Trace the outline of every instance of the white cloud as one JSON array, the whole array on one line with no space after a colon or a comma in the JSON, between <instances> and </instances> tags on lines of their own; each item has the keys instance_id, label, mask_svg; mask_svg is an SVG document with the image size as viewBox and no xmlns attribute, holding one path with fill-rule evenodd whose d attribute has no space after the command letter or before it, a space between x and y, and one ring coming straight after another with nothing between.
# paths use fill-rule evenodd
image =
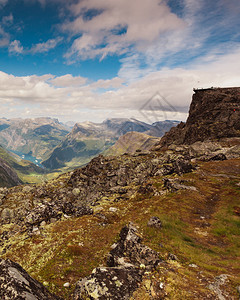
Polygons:
<instances>
[{"instance_id":1,"label":"white cloud","mask_svg":"<svg viewBox=\"0 0 240 300\"><path fill-rule=\"evenodd\" d=\"M70 74L66 74L66 75L54 78L51 80L51 84L55 85L53 86L63 87L80 86L84 85L86 83L87 79L83 77L80 76L74 77Z\"/></svg>"},{"instance_id":2,"label":"white cloud","mask_svg":"<svg viewBox=\"0 0 240 300\"><path fill-rule=\"evenodd\" d=\"M20 41L19 40L16 40L12 41L9 45L9 52L11 53L18 54L22 54L23 52L23 46L22 46Z\"/></svg>"},{"instance_id":3,"label":"white cloud","mask_svg":"<svg viewBox=\"0 0 240 300\"><path fill-rule=\"evenodd\" d=\"M105 80L101 79L91 84L90 87L93 89L116 89L121 88L124 81L122 78L116 77L115 78L107 80Z\"/></svg>"},{"instance_id":4,"label":"white cloud","mask_svg":"<svg viewBox=\"0 0 240 300\"><path fill-rule=\"evenodd\" d=\"M49 39L48 41L41 43L39 43L33 46L32 47L29 51L29 52L34 54L37 53L41 53L48 52L50 50L55 48L62 40L62 39L63 38L59 37L55 39Z\"/></svg>"},{"instance_id":5,"label":"white cloud","mask_svg":"<svg viewBox=\"0 0 240 300\"><path fill-rule=\"evenodd\" d=\"M64 121L71 120L80 121L89 120L97 122L110 117L132 117L152 122L166 118L171 119L185 119L191 99L193 87L198 88L216 86L239 86L240 78L239 71L240 51L240 47L233 52L226 55L217 56L211 63L208 57L188 66L188 68L166 68L149 73L141 78L127 84L121 78L117 77L110 80L99 80L95 82L90 82L85 78L79 77L75 77L69 74L59 77L49 74L41 76L32 75L34 76L17 77L0 71L0 104L3 109L2 113L6 117L26 117L24 110L26 107L31 117L42 116L58 117ZM147 101L153 97L157 92L165 98L169 104L162 101L164 108L155 103L152 105L155 109L154 113L149 108L143 115L141 109ZM99 87L101 89L114 89L105 91L98 92ZM174 111L170 108L174 106Z\"/></svg>"},{"instance_id":6,"label":"white cloud","mask_svg":"<svg viewBox=\"0 0 240 300\"><path fill-rule=\"evenodd\" d=\"M115 1L95 0L83 0L71 6L71 11L76 19L72 22L66 23L62 26L63 30L68 31L73 34L83 34L75 40L71 48L67 54L67 58L75 54L84 59L99 56L103 58L107 55L114 53L121 54L126 52L129 46L135 46L140 52L147 45L155 43L158 39L160 35L184 27L185 23L179 18L171 12L165 1L149 0L128 1L128 0ZM86 14L94 10L100 13L90 19Z\"/></svg>"},{"instance_id":7,"label":"white cloud","mask_svg":"<svg viewBox=\"0 0 240 300\"><path fill-rule=\"evenodd\" d=\"M13 23L13 17L12 12L10 15L6 16L5 15L2 19L2 24L5 25L9 25Z\"/></svg>"},{"instance_id":8,"label":"white cloud","mask_svg":"<svg viewBox=\"0 0 240 300\"><path fill-rule=\"evenodd\" d=\"M9 45L10 35L5 31L4 26L5 25L4 20L5 17L4 16L0 23L0 47L4 47ZM1 7L1 1L0 3L0 9Z\"/></svg>"},{"instance_id":9,"label":"white cloud","mask_svg":"<svg viewBox=\"0 0 240 300\"><path fill-rule=\"evenodd\" d=\"M19 40L15 40L13 41L9 44L9 35L8 38L5 45L4 43L4 45L5 47L8 43L9 45L9 49L9 53L14 54L29 54L44 53L50 51L50 50L55 48L62 40L64 38L60 37L59 37L55 39L50 39L45 42L36 44L31 47L31 49L24 49L24 48ZM0 35L1 33L1 27L0 29ZM1 39L0 41L0 46L1 44Z\"/></svg>"}]
</instances>

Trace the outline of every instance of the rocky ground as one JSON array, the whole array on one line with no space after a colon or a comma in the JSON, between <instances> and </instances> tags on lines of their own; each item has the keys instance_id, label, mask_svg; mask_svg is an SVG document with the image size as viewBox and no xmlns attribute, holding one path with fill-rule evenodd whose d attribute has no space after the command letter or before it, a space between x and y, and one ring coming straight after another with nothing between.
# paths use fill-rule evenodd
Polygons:
<instances>
[{"instance_id":1,"label":"rocky ground","mask_svg":"<svg viewBox=\"0 0 240 300\"><path fill-rule=\"evenodd\" d=\"M240 208L239 204L240 186L240 138L230 138L215 142L198 142L188 146L172 146L167 150L163 150L158 146L151 151L116 157L108 157L98 156L85 167L63 175L54 180L38 185L17 186L9 189L2 187L0 196L1 236L0 249L2 258L1 265L5 268L16 268L8 259L20 264L31 276L39 281L53 293L65 299L231 299L237 299L239 282L239 222ZM8 272L0 281L1 290L5 290L9 275L16 276ZM29 291L28 283L20 293L32 293L38 299L34 290ZM8 298L1 295L2 299L22 299L12 297ZM49 295L40 299L52 299ZM123 227L131 221L129 227ZM23 271L19 269L24 278Z\"/></svg>"}]
</instances>

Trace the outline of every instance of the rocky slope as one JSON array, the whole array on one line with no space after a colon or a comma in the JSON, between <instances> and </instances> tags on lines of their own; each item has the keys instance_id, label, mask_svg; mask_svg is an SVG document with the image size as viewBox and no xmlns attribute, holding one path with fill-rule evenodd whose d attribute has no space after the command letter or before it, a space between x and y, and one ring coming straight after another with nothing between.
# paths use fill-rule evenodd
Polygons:
<instances>
[{"instance_id":1,"label":"rocky slope","mask_svg":"<svg viewBox=\"0 0 240 300\"><path fill-rule=\"evenodd\" d=\"M196 299L217 299L217 292L227 299L237 297L237 287L239 283L238 266L234 263L239 257L239 201L240 139L227 139L224 143L196 143L190 146L185 145L166 151L153 151L106 158L100 156L94 159L85 167L63 175L56 179L40 185L22 186L1 190L1 200L0 213L1 227L0 231L1 239L0 251L3 259L9 258L19 263L34 277L42 282L54 293L66 299L105 299L107 294L110 299L131 299L131 295L136 299ZM121 228L130 221L134 222L142 234L147 248L132 245L129 251L121 247L125 244L124 233L120 234L120 244L114 244ZM146 261L148 253L154 253L140 249L151 249L158 252L156 259L162 263L149 265ZM226 274L224 284L217 289L219 282L217 276ZM135 256L135 247L140 250L136 257L140 259L137 264ZM109 257L116 252L115 264ZM122 289L113 288L122 284ZM140 239L134 238L138 244ZM92 274L93 268L97 268Z\"/></svg>"},{"instance_id":2,"label":"rocky slope","mask_svg":"<svg viewBox=\"0 0 240 300\"><path fill-rule=\"evenodd\" d=\"M209 139L217 140L226 137L240 137L240 121L239 123L240 115L240 88L236 87L237 88L215 88L195 90L189 112L189 116L186 123L180 123L176 128L172 128L161 140L161 145L180 144L191 144L197 141L203 141Z\"/></svg>"},{"instance_id":3,"label":"rocky slope","mask_svg":"<svg viewBox=\"0 0 240 300\"><path fill-rule=\"evenodd\" d=\"M120 136L132 131L139 132L158 137L162 135L173 126L175 126L179 123L176 121L169 121L157 122L152 125L150 125L140 121L132 119L109 119L100 124L89 122L75 124L71 132L59 146L55 148L49 157L43 163L44 166L49 169L57 169L66 166L70 168L84 165L101 152L105 151L115 143Z\"/></svg>"},{"instance_id":4,"label":"rocky slope","mask_svg":"<svg viewBox=\"0 0 240 300\"><path fill-rule=\"evenodd\" d=\"M42 285L37 283L29 284L30 280L23 268L34 278L43 284L51 293L51 297L61 297L65 299L127 299L131 300L152 299L238 299L240 288L239 266L240 254L240 201L240 137L227 137L216 141L197 141L191 144L170 145L167 149L158 146L151 150L127 154L116 157L99 155L83 168L64 174L49 182L36 185L0 189L0 251L1 255L0 268L3 272L0 279L0 290L7 293L9 288L15 291L15 299L21 299L22 295L37 298L43 290ZM16 288L16 283L21 285L20 293ZM33 286L38 286L39 292L35 293ZM9 259L21 265L12 264Z\"/></svg>"},{"instance_id":5,"label":"rocky slope","mask_svg":"<svg viewBox=\"0 0 240 300\"><path fill-rule=\"evenodd\" d=\"M31 153L29 154L42 160L52 149L56 147L69 132L67 127L59 123L57 119L46 118L26 119L8 119L2 118L0 121L0 144L9 150L17 151L26 154Z\"/></svg>"}]
</instances>

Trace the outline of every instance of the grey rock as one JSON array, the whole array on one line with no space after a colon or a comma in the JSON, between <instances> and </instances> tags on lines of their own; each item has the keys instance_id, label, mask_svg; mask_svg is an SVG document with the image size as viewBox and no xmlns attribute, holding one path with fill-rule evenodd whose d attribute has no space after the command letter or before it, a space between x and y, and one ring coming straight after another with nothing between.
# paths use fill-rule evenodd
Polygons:
<instances>
[{"instance_id":1,"label":"grey rock","mask_svg":"<svg viewBox=\"0 0 240 300\"><path fill-rule=\"evenodd\" d=\"M0 299L3 300L53 300L60 300L60 298L50 293L42 284L31 277L29 275L21 266L15 263L8 259L6 260L0 258Z\"/></svg>"},{"instance_id":2,"label":"grey rock","mask_svg":"<svg viewBox=\"0 0 240 300\"><path fill-rule=\"evenodd\" d=\"M74 300L87 299L101 299L99 300L111 299L115 300L122 299L129 299L132 294L137 288L142 279L142 276L146 270L151 270L159 264L160 260L158 254L154 251L141 243L142 240L138 233L136 228L130 223L129 226L125 226L121 231L119 241L112 247L107 260L107 267L96 268L89 277L84 278L77 283L74 294Z\"/></svg>"},{"instance_id":3,"label":"grey rock","mask_svg":"<svg viewBox=\"0 0 240 300\"><path fill-rule=\"evenodd\" d=\"M209 285L209 289L213 291L216 295L218 300L223 300L227 299L223 292L220 288L221 286L226 284L228 279L229 275L225 274L218 275L220 276L215 277L215 282Z\"/></svg>"},{"instance_id":4,"label":"grey rock","mask_svg":"<svg viewBox=\"0 0 240 300\"><path fill-rule=\"evenodd\" d=\"M178 261L178 257L175 255L171 253L170 254L169 252L168 257L169 260Z\"/></svg>"},{"instance_id":5,"label":"grey rock","mask_svg":"<svg viewBox=\"0 0 240 300\"><path fill-rule=\"evenodd\" d=\"M240 298L240 286L236 286L238 287L236 288L238 293L239 293L239 300Z\"/></svg>"},{"instance_id":6,"label":"grey rock","mask_svg":"<svg viewBox=\"0 0 240 300\"><path fill-rule=\"evenodd\" d=\"M14 217L14 210L8 208L4 208L1 213L1 217L2 221L6 222L10 222Z\"/></svg>"},{"instance_id":7,"label":"grey rock","mask_svg":"<svg viewBox=\"0 0 240 300\"><path fill-rule=\"evenodd\" d=\"M162 227L162 223L160 219L158 217L154 216L150 218L147 225L150 227L153 227L161 229Z\"/></svg>"},{"instance_id":8,"label":"grey rock","mask_svg":"<svg viewBox=\"0 0 240 300\"><path fill-rule=\"evenodd\" d=\"M164 183L164 187L168 190L174 192L178 191L179 190L186 190L197 191L196 187L190 186L185 185L181 183L181 180L180 183L178 179L173 179L165 178L163 179Z\"/></svg>"},{"instance_id":9,"label":"grey rock","mask_svg":"<svg viewBox=\"0 0 240 300\"><path fill-rule=\"evenodd\" d=\"M28 193L33 190L33 187L32 187L28 185L27 185L23 187L22 192L27 193Z\"/></svg>"},{"instance_id":10,"label":"grey rock","mask_svg":"<svg viewBox=\"0 0 240 300\"><path fill-rule=\"evenodd\" d=\"M104 300L109 299L114 300L125 299L129 299L132 293L138 286L141 281L142 277L139 273L139 270L136 268L131 268L118 267L114 268L96 268L90 276L81 280L77 283L73 298L74 300L91 299L95 299Z\"/></svg>"}]
</instances>

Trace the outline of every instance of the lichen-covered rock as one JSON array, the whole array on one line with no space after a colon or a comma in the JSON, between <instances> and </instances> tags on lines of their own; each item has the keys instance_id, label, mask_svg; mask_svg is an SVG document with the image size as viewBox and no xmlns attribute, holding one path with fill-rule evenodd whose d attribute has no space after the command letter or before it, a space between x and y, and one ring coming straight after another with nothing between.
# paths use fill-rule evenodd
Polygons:
<instances>
[{"instance_id":1,"label":"lichen-covered rock","mask_svg":"<svg viewBox=\"0 0 240 300\"><path fill-rule=\"evenodd\" d=\"M120 267L114 268L102 268L104 267L94 269L92 274L88 277L81 280L77 283L74 295L74 300L91 299L95 299L104 300L109 299L114 300L125 299L129 299L132 293L138 286L142 279L141 275L138 268L131 267L129 268Z\"/></svg>"},{"instance_id":2,"label":"lichen-covered rock","mask_svg":"<svg viewBox=\"0 0 240 300\"><path fill-rule=\"evenodd\" d=\"M3 300L60 300L60 298L52 294L40 283L34 279L19 265L15 263L8 259L4 260L0 258L0 299Z\"/></svg>"},{"instance_id":3,"label":"lichen-covered rock","mask_svg":"<svg viewBox=\"0 0 240 300\"><path fill-rule=\"evenodd\" d=\"M150 227L154 227L160 229L162 228L162 223L160 219L158 217L154 216L150 218L148 222L148 226Z\"/></svg>"},{"instance_id":4,"label":"lichen-covered rock","mask_svg":"<svg viewBox=\"0 0 240 300\"><path fill-rule=\"evenodd\" d=\"M109 267L113 267L121 265L125 265L125 261L126 262L139 267L143 264L146 268L150 269L154 268L160 261L159 257L157 253L147 246L142 244L142 239L138 233L136 228L130 222L129 226L123 227L120 233L120 239L115 248L110 251L107 262Z\"/></svg>"},{"instance_id":5,"label":"lichen-covered rock","mask_svg":"<svg viewBox=\"0 0 240 300\"><path fill-rule=\"evenodd\" d=\"M164 178L163 180L164 184L164 187L168 190L172 192L175 192L179 190L186 190L197 191L196 187L192 186L189 186L182 183L185 183L180 180L180 181L177 179Z\"/></svg>"},{"instance_id":6,"label":"lichen-covered rock","mask_svg":"<svg viewBox=\"0 0 240 300\"><path fill-rule=\"evenodd\" d=\"M90 276L81 280L77 283L74 295L74 300L87 299L98 299L102 300L109 299L113 300L124 299L129 299L131 295L138 287L143 275L146 270L151 270L159 264L160 260L158 254L150 248L141 243L142 239L139 235L136 228L130 223L129 226L125 226L121 231L118 243L114 244L112 249L109 254L107 261L107 267L95 268Z\"/></svg>"}]
</instances>

